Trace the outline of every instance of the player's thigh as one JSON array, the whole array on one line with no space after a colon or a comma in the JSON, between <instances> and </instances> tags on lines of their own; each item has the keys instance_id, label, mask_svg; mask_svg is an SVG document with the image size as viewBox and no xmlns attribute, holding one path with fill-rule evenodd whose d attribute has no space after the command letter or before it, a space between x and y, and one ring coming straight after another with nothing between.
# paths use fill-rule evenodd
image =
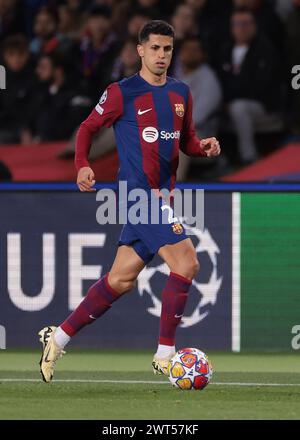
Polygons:
<instances>
[{"instance_id":1,"label":"player's thigh","mask_svg":"<svg viewBox=\"0 0 300 440\"><path fill-rule=\"evenodd\" d=\"M110 270L108 280L114 282L120 281L121 282L134 282L143 268L145 267L145 263L139 255L135 251L131 246L123 245L118 247L118 250L114 261Z\"/></svg>"},{"instance_id":2,"label":"player's thigh","mask_svg":"<svg viewBox=\"0 0 300 440\"><path fill-rule=\"evenodd\" d=\"M172 272L174 272L190 279L194 277L199 269L199 264L194 246L190 238L187 238L175 244L168 244L161 247L158 252L159 256L164 260Z\"/></svg>"}]
</instances>

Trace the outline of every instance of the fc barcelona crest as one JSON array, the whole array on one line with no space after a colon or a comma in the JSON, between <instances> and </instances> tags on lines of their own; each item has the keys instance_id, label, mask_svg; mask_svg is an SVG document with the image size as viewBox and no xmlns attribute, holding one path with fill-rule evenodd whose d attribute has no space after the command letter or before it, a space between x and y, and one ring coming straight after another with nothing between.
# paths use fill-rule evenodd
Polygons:
<instances>
[{"instance_id":1,"label":"fc barcelona crest","mask_svg":"<svg viewBox=\"0 0 300 440\"><path fill-rule=\"evenodd\" d=\"M183 228L181 224L179 223L174 223L172 226L173 232L176 234L181 234L183 232Z\"/></svg>"},{"instance_id":2,"label":"fc barcelona crest","mask_svg":"<svg viewBox=\"0 0 300 440\"><path fill-rule=\"evenodd\" d=\"M178 103L176 104L175 105L175 110L176 114L180 117L183 117L184 115L184 104L182 103Z\"/></svg>"}]
</instances>

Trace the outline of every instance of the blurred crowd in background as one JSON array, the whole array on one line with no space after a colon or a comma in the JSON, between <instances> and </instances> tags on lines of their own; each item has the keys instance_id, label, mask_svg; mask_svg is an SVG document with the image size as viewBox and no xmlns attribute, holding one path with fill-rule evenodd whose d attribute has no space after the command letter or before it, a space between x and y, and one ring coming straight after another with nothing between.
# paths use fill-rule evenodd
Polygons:
<instances>
[{"instance_id":1,"label":"blurred crowd in background","mask_svg":"<svg viewBox=\"0 0 300 440\"><path fill-rule=\"evenodd\" d=\"M141 63L136 50L138 32L142 25L152 19L165 19L174 26L176 36L172 64L168 74L184 81L190 86L194 101L194 121L199 137L220 136L224 138L222 160L218 164L220 170L233 166L243 166L255 162L262 154L257 135L272 135L273 149L282 141L282 136L300 136L300 93L291 88L291 67L300 64L300 0L92 0L0 0L0 25L1 63L6 69L6 90L0 90L0 144L28 144L68 139L68 145L61 155L62 159L74 156L74 134L79 125L98 101L105 87L110 83L132 75L138 71ZM114 139L111 129L98 134L91 155L92 160L114 148ZM179 180L187 179L190 164L188 157L181 161Z\"/></svg>"}]
</instances>

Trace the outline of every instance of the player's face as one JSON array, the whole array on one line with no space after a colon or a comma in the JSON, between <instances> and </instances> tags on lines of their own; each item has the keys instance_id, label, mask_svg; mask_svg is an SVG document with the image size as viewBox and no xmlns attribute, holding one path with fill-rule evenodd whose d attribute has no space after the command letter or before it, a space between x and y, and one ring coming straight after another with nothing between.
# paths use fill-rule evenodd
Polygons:
<instances>
[{"instance_id":1,"label":"player's face","mask_svg":"<svg viewBox=\"0 0 300 440\"><path fill-rule=\"evenodd\" d=\"M171 62L173 47L173 38L168 36L150 34L148 41L147 41L140 45L138 45L138 52L142 60L143 65L154 75L161 75L165 74Z\"/></svg>"}]
</instances>

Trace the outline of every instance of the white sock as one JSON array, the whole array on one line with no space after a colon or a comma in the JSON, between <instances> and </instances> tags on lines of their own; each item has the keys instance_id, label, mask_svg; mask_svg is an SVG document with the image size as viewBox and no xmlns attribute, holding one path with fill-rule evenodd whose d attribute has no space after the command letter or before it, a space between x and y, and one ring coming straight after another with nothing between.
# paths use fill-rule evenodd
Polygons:
<instances>
[{"instance_id":1,"label":"white sock","mask_svg":"<svg viewBox=\"0 0 300 440\"><path fill-rule=\"evenodd\" d=\"M176 352L175 346L169 346L161 344L159 344L158 347L157 351L155 355L158 358L166 358L170 356L175 354Z\"/></svg>"},{"instance_id":2,"label":"white sock","mask_svg":"<svg viewBox=\"0 0 300 440\"><path fill-rule=\"evenodd\" d=\"M61 327L58 327L55 331L54 335L54 339L56 343L59 347L63 349L67 344L70 341L71 337L62 330Z\"/></svg>"}]
</instances>

